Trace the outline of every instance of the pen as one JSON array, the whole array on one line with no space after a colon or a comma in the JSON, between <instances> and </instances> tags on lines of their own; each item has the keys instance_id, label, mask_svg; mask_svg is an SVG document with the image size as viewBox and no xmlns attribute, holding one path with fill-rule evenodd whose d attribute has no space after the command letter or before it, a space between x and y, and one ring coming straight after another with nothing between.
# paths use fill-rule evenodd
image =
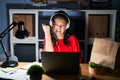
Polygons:
<instances>
[{"instance_id":1,"label":"pen","mask_svg":"<svg viewBox=\"0 0 120 80\"><path fill-rule=\"evenodd\" d=\"M26 70L28 69L22 68L19 69Z\"/></svg>"},{"instance_id":2,"label":"pen","mask_svg":"<svg viewBox=\"0 0 120 80\"><path fill-rule=\"evenodd\" d=\"M17 72L15 71L11 72L8 74L11 75Z\"/></svg>"}]
</instances>

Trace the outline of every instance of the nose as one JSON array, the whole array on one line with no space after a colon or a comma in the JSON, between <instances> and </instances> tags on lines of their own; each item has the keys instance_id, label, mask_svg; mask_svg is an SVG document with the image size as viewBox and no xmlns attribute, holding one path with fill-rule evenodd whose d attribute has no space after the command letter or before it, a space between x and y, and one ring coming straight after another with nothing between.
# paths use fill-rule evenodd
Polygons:
<instances>
[{"instance_id":1,"label":"nose","mask_svg":"<svg viewBox=\"0 0 120 80\"><path fill-rule=\"evenodd\" d=\"M58 29L61 29L63 27L60 25L58 25Z\"/></svg>"}]
</instances>

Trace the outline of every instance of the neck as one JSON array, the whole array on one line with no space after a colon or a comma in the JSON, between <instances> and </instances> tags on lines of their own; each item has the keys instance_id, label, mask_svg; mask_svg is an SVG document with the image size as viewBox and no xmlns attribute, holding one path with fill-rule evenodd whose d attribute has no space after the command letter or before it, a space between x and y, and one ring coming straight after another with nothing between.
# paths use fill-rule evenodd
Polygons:
<instances>
[{"instance_id":1,"label":"neck","mask_svg":"<svg viewBox=\"0 0 120 80\"><path fill-rule=\"evenodd\" d=\"M57 36L58 39L63 39L65 37L62 35Z\"/></svg>"}]
</instances>

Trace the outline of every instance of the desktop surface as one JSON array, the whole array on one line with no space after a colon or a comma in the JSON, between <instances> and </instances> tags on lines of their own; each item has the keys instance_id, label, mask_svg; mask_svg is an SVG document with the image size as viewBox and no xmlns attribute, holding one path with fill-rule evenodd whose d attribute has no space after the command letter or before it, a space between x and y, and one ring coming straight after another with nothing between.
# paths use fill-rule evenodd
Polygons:
<instances>
[{"instance_id":1,"label":"desktop surface","mask_svg":"<svg viewBox=\"0 0 120 80\"><path fill-rule=\"evenodd\" d=\"M88 77L89 78L93 76L91 73L90 75L88 69L88 64L86 63L82 63L79 65L81 69L79 74L75 75L71 74L66 75L58 74L48 74L50 75L44 74L42 80L80 80L81 77ZM109 73L110 72L105 72L105 74L103 75L94 75L94 76L96 79L97 80L120 80L120 74L117 74L113 72ZM19 64L16 68L15 66L16 69L20 69L20 68L29 64L31 64L31 62L19 62ZM1 61L0 63L1 65Z\"/></svg>"}]
</instances>

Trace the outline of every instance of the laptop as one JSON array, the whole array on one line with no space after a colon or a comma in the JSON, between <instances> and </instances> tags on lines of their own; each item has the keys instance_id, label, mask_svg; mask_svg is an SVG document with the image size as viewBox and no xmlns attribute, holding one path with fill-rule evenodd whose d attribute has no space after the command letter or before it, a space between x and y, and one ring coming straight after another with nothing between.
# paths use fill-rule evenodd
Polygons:
<instances>
[{"instance_id":1,"label":"laptop","mask_svg":"<svg viewBox=\"0 0 120 80\"><path fill-rule=\"evenodd\" d=\"M79 74L79 68L80 70L79 61L80 53L75 53L77 52L73 53L75 52L41 52L41 58L42 66L44 67L46 74Z\"/></svg>"}]
</instances>

